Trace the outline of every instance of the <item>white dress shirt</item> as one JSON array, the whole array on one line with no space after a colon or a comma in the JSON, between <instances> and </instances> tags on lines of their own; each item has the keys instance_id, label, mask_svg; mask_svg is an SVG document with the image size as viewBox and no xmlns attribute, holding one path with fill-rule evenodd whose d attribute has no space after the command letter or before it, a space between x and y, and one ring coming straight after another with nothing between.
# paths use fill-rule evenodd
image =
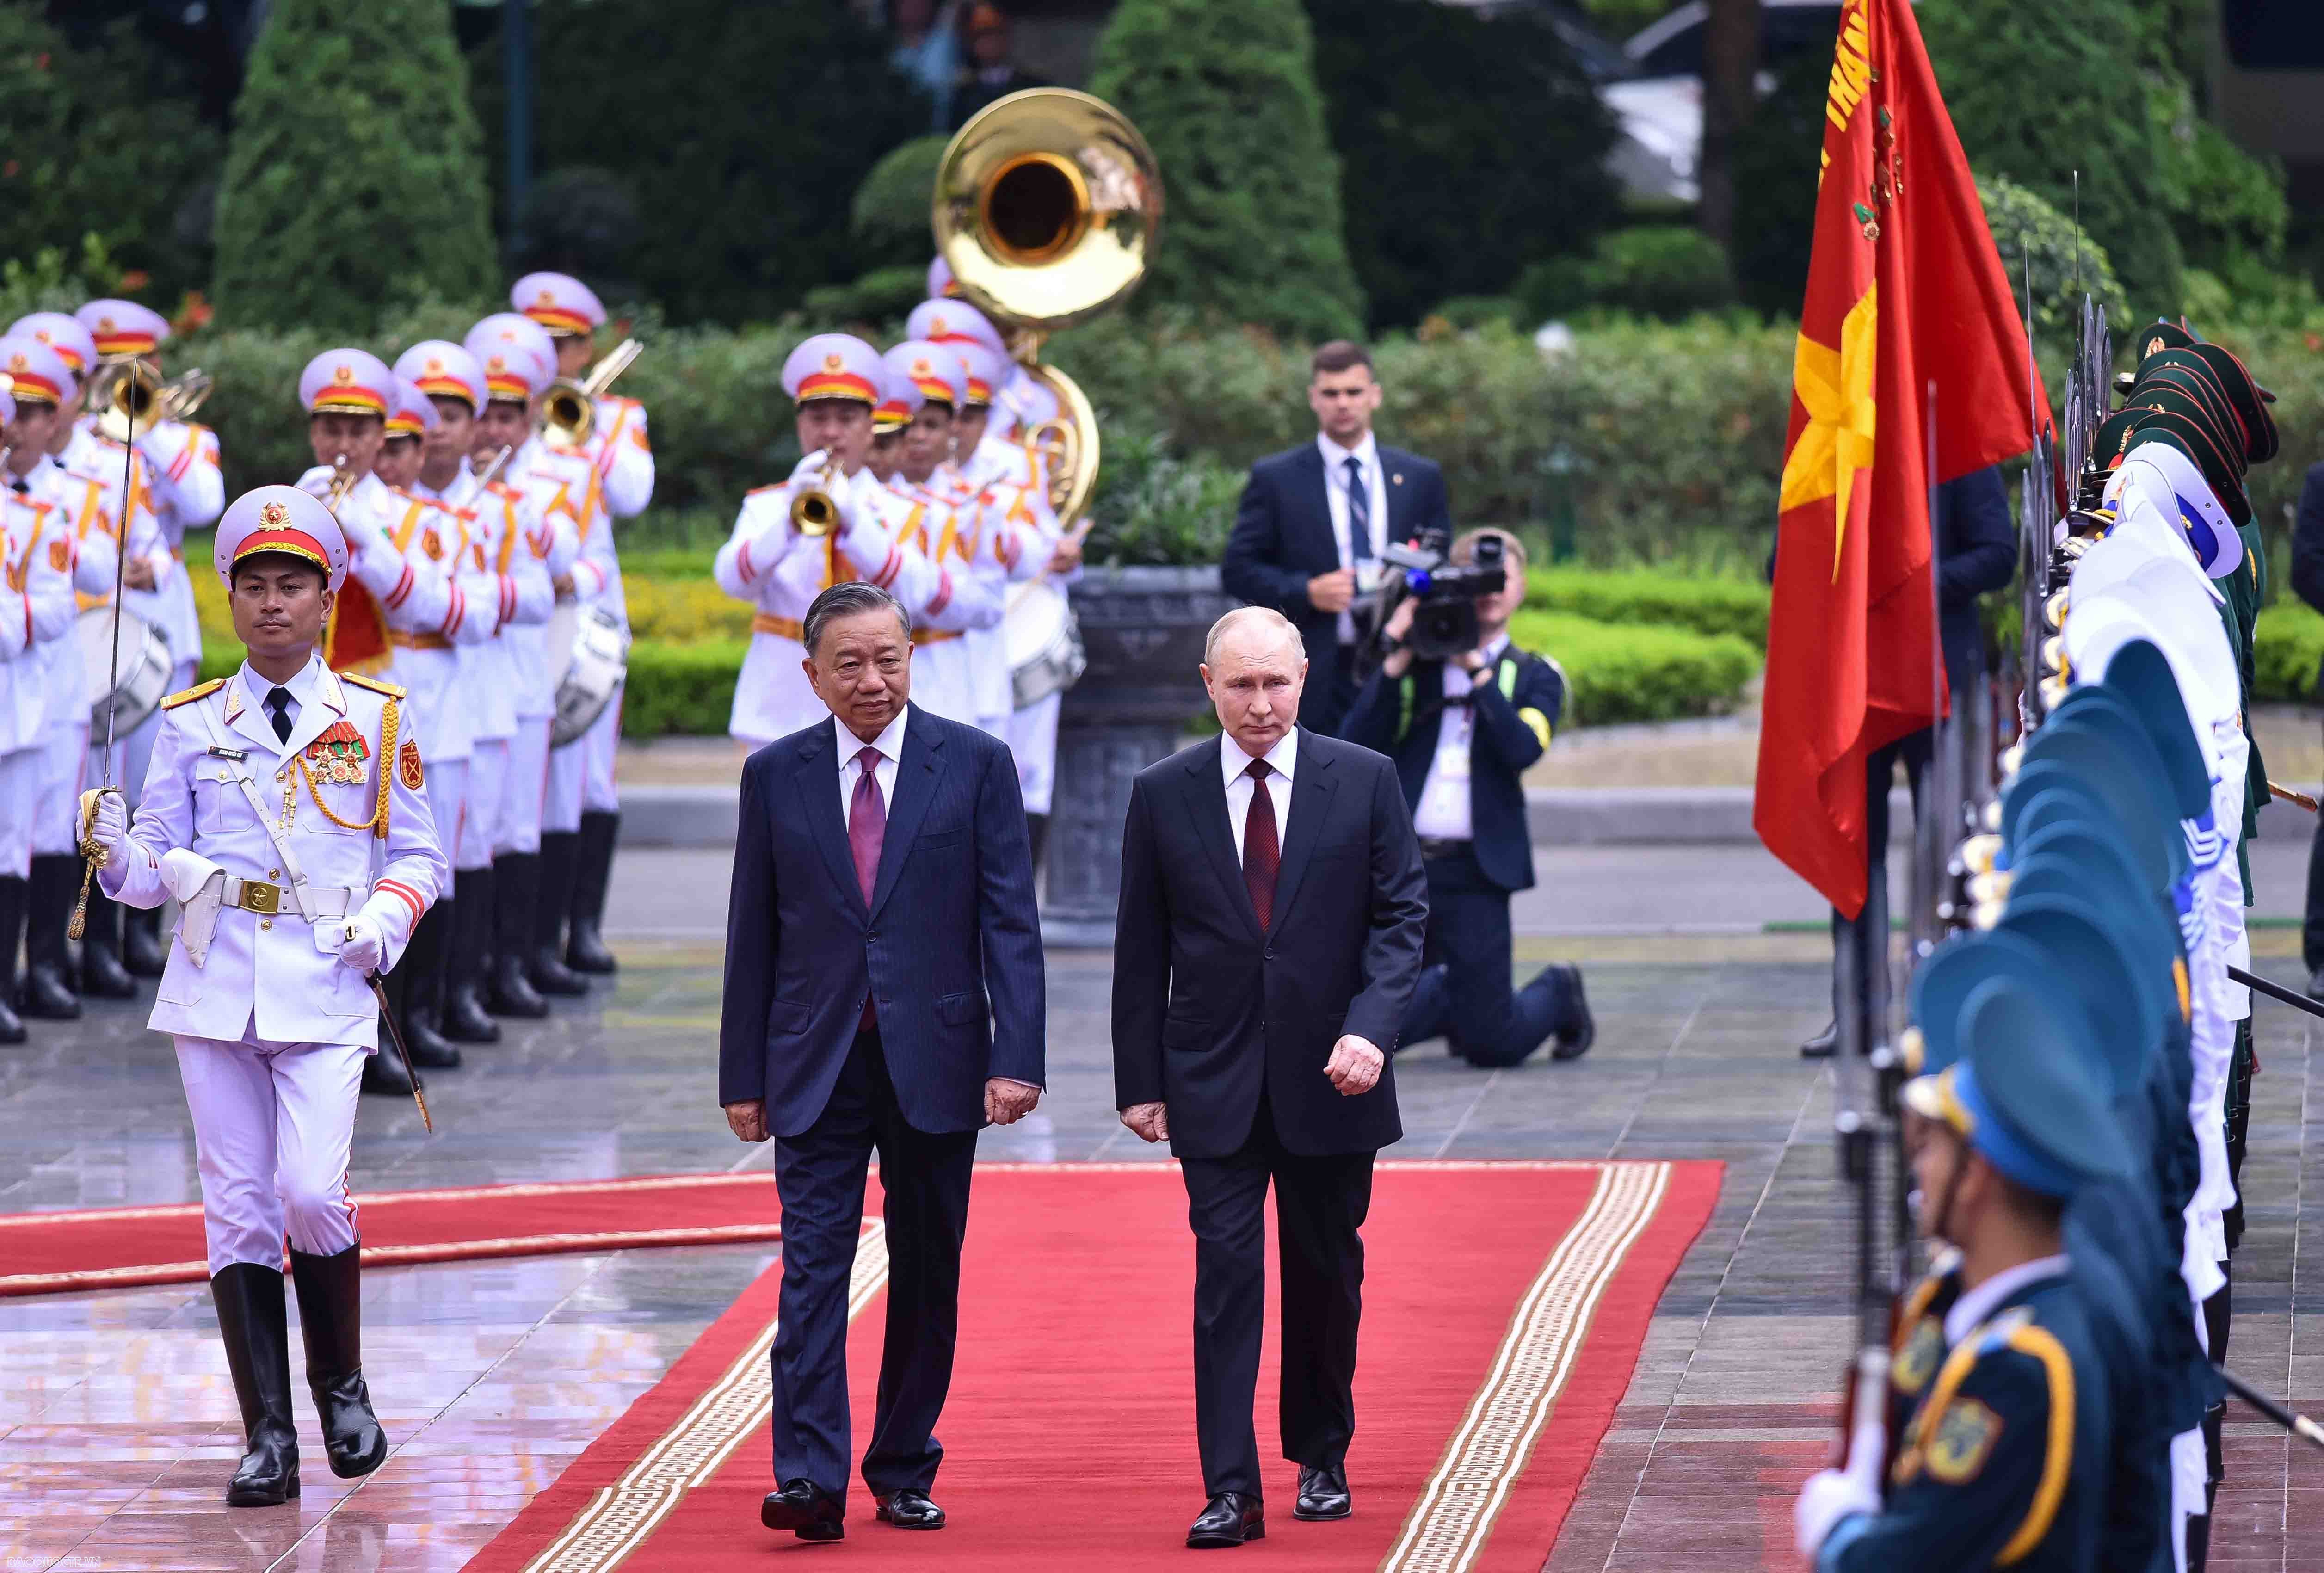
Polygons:
<instances>
[{"instance_id":1,"label":"white dress shirt","mask_svg":"<svg viewBox=\"0 0 2324 1573\"><path fill-rule=\"evenodd\" d=\"M884 816L892 802L908 708L899 711L895 717L870 745L878 750L881 756L874 768L874 785L880 794ZM858 756L866 745L835 713L832 717L839 755L838 777L844 825L852 825L852 808L855 785L862 771Z\"/></svg>"},{"instance_id":2,"label":"white dress shirt","mask_svg":"<svg viewBox=\"0 0 2324 1573\"><path fill-rule=\"evenodd\" d=\"M1239 865L1242 856L1246 825L1256 782L1247 772L1252 759L1231 736L1222 736L1221 759L1232 840ZM1298 729L1294 726L1264 756L1272 770L1266 782L1275 816L1279 850L1287 833L1287 819L1296 758Z\"/></svg>"},{"instance_id":3,"label":"white dress shirt","mask_svg":"<svg viewBox=\"0 0 2324 1573\"><path fill-rule=\"evenodd\" d=\"M1445 662L1442 676L1446 704L1441 717L1437 745L1414 817L1415 835L1432 839L1472 840L1471 754L1475 726L1473 705L1457 702L1497 679L1497 664L1509 640L1504 634L1482 648L1487 663L1473 676L1456 662Z\"/></svg>"},{"instance_id":4,"label":"white dress shirt","mask_svg":"<svg viewBox=\"0 0 2324 1573\"><path fill-rule=\"evenodd\" d=\"M241 669L241 678L246 690L256 701L262 719L272 729L273 711L269 700L273 689L280 685L290 694L290 700L283 708L291 729L295 732L302 708L310 701L318 673L323 669L318 652L284 684L277 685L256 672L245 660Z\"/></svg>"},{"instance_id":5,"label":"white dress shirt","mask_svg":"<svg viewBox=\"0 0 2324 1573\"><path fill-rule=\"evenodd\" d=\"M1354 449L1346 449L1319 432L1316 442L1324 465L1327 502L1341 569L1353 567L1349 523L1347 458L1357 458L1366 483L1370 561L1378 563L1387 538L1388 511L1385 481L1373 434L1368 430ZM1351 615L1344 610L1339 615L1337 639L1342 644L1353 643L1357 635Z\"/></svg>"},{"instance_id":6,"label":"white dress shirt","mask_svg":"<svg viewBox=\"0 0 2324 1573\"><path fill-rule=\"evenodd\" d=\"M2028 1283L2070 1272L2070 1258L2061 1254L2035 1259L2002 1271L1961 1293L1943 1319L1943 1334L1948 1348L1958 1345L1975 1328L1987 1319L1996 1306Z\"/></svg>"}]
</instances>

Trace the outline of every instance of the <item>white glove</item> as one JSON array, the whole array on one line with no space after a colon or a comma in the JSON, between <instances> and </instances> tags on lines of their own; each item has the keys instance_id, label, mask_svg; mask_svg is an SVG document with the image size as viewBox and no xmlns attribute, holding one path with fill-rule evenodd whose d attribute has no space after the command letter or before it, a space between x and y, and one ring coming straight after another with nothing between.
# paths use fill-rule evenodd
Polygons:
<instances>
[{"instance_id":1,"label":"white glove","mask_svg":"<svg viewBox=\"0 0 2324 1573\"><path fill-rule=\"evenodd\" d=\"M378 921L359 913L344 920L345 942L339 953L339 962L366 976L378 970L384 955L385 938Z\"/></svg>"},{"instance_id":2,"label":"white glove","mask_svg":"<svg viewBox=\"0 0 2324 1573\"><path fill-rule=\"evenodd\" d=\"M1877 1513L1880 1506L1878 1493L1849 1470L1827 1468L1808 1478L1794 1505L1795 1546L1802 1555L1812 1563L1829 1533L1844 1519L1854 1514Z\"/></svg>"},{"instance_id":3,"label":"white glove","mask_svg":"<svg viewBox=\"0 0 2324 1573\"><path fill-rule=\"evenodd\" d=\"M106 849L108 860L117 864L125 860L127 851L128 811L124 797L118 790L97 791L89 838Z\"/></svg>"}]
</instances>

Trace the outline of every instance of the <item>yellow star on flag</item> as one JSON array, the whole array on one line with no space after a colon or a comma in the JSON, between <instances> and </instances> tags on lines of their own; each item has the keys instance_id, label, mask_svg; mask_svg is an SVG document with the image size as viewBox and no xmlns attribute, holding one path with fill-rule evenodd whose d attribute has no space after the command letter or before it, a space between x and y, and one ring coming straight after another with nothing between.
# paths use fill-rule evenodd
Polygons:
<instances>
[{"instance_id":1,"label":"yellow star on flag","mask_svg":"<svg viewBox=\"0 0 2324 1573\"><path fill-rule=\"evenodd\" d=\"M1835 497L1834 574L1837 578L1855 477L1873 462L1877 405L1873 389L1877 353L1877 285L1868 288L1843 319L1839 349L1817 343L1803 332L1796 342L1794 386L1810 419L1786 458L1781 483L1779 513L1829 496Z\"/></svg>"}]
</instances>

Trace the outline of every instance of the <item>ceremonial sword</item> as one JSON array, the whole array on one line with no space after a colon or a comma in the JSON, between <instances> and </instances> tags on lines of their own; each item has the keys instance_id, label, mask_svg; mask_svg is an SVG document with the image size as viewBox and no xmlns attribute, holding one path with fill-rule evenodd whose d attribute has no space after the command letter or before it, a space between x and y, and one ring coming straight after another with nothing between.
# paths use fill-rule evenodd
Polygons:
<instances>
[{"instance_id":1,"label":"ceremonial sword","mask_svg":"<svg viewBox=\"0 0 2324 1573\"><path fill-rule=\"evenodd\" d=\"M412 1059L385 991L383 980L375 969L364 974L379 1006L382 1018L412 1085L413 1096L421 1115L425 1131L432 1135L432 1121L424 1095L424 1087L416 1064Z\"/></svg>"},{"instance_id":2,"label":"ceremonial sword","mask_svg":"<svg viewBox=\"0 0 2324 1573\"><path fill-rule=\"evenodd\" d=\"M93 823L97 800L106 793L120 791L112 778L115 720L119 708L118 672L124 576L135 502L134 485L137 421L134 400L126 401L123 495L119 510L115 585L111 603L111 635L105 741L100 787L82 794L79 818L80 845L85 860L84 877L67 930L67 938L78 941L84 937L90 889L97 870L109 859L109 848L93 839Z\"/></svg>"},{"instance_id":3,"label":"ceremonial sword","mask_svg":"<svg viewBox=\"0 0 2324 1573\"><path fill-rule=\"evenodd\" d=\"M2324 1426L2307 1417L2301 1415L2261 1393L2221 1365L2214 1365L2214 1369L2232 1394L2286 1430L2324 1448Z\"/></svg>"}]
</instances>

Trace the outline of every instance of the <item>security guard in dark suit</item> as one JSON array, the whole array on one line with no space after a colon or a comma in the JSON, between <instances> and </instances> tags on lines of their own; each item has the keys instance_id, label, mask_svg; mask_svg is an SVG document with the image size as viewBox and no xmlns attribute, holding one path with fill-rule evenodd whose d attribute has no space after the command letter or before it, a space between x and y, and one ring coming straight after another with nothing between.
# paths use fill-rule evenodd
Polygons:
<instances>
[{"instance_id":1,"label":"security guard in dark suit","mask_svg":"<svg viewBox=\"0 0 2324 1573\"><path fill-rule=\"evenodd\" d=\"M1536 884L1522 773L1543 756L1562 711L1565 683L1555 663L1511 644L1507 624L1525 597L1526 554L1517 537L1499 530L1477 530L1452 543L1452 561L1471 563L1480 540L1499 539L1509 570L1503 591L1478 599L1480 646L1451 662L1421 662L1403 643L1416 603L1404 600L1385 630L1395 647L1361 689L1342 724L1343 738L1394 757L1422 849L1431 897L1424 972L1402 1025L1400 1043L1448 1036L1453 1051L1480 1068L1515 1065L1554 1034L1554 1058L1567 1060L1587 1051L1595 1035L1579 968L1554 963L1513 994L1509 894Z\"/></svg>"},{"instance_id":2,"label":"security guard in dark suit","mask_svg":"<svg viewBox=\"0 0 2324 1573\"><path fill-rule=\"evenodd\" d=\"M1960 1043L1968 1052L1938 1074L1917 1077L1906 1086L1922 1229L1959 1247L1958 1293L1941 1322L1943 1356L1913 1405L1890 1464L1887 1437L1876 1427L1853 1439L1848 1466L1812 1476L1794 1508L1798 1544L1821 1573L2012 1568L2043 1572L2092 1568L2100 1544L2116 1417L2096 1325L2103 1311L2066 1252L2063 1215L2079 1190L2127 1174L2131 1161L2102 1080L2103 1051L2086 1013L2002 966L1971 989L1949 1022L1938 1013L1918 1023L1935 1059Z\"/></svg>"}]
</instances>

